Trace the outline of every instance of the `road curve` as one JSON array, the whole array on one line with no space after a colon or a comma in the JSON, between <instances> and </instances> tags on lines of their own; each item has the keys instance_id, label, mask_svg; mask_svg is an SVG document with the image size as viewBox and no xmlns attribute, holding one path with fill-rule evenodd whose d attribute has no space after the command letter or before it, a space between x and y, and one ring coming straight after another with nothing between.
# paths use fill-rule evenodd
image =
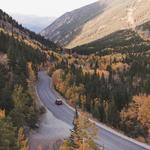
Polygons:
<instances>
[{"instance_id":1,"label":"road curve","mask_svg":"<svg viewBox=\"0 0 150 150\"><path fill-rule=\"evenodd\" d=\"M40 73L39 71L38 78L39 78L38 82L36 86L37 91L40 98L43 103L53 114L56 118L61 120L68 124L68 125L72 126L72 123L74 115L74 111L69 106L65 104L61 106L59 106L55 105L55 101L58 96L59 98L59 96L55 90L53 88L52 81L47 74L43 71L41 71ZM97 127L99 128L97 142L99 144L104 145L105 149L108 150L150 150L150 147L146 145L139 142L137 142L120 134L113 130L102 125L102 127L98 122Z\"/></svg>"}]
</instances>

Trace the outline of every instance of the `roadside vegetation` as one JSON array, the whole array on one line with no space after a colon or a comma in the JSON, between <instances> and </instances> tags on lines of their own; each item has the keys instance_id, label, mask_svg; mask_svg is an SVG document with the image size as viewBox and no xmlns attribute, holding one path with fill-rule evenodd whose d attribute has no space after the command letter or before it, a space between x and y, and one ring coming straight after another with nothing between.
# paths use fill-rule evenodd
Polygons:
<instances>
[{"instance_id":1,"label":"roadside vegetation","mask_svg":"<svg viewBox=\"0 0 150 150\"><path fill-rule=\"evenodd\" d=\"M87 114L83 113L82 112L79 116L77 111L77 109L75 115L73 122L74 127L73 128L71 132L71 133L70 137L66 140L65 140L63 145L60 148L60 150L84 150L82 149L91 150L100 150L100 148L95 144L94 140L96 139L97 133L97 129L94 123L90 122L88 117Z\"/></svg>"}]
</instances>

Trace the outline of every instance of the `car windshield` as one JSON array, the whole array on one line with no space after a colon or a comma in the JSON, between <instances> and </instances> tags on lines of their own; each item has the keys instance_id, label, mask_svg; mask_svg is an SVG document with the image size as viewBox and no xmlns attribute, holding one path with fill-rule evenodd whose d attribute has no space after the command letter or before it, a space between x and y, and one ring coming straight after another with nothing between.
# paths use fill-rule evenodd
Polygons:
<instances>
[{"instance_id":1,"label":"car windshield","mask_svg":"<svg viewBox=\"0 0 150 150\"><path fill-rule=\"evenodd\" d=\"M61 101L61 99L57 99L57 101Z\"/></svg>"}]
</instances>

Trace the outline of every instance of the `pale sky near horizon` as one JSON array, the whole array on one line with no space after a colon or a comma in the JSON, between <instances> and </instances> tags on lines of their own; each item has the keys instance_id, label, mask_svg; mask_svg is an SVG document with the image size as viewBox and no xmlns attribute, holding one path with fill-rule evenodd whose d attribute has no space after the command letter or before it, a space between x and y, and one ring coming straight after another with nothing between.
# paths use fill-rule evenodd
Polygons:
<instances>
[{"instance_id":1,"label":"pale sky near horizon","mask_svg":"<svg viewBox=\"0 0 150 150\"><path fill-rule=\"evenodd\" d=\"M45 16L53 17L57 17L61 15L66 12L70 11L83 6L97 1L98 0L0 0L0 9L4 10L7 13L16 14L16 13L28 15Z\"/></svg>"}]
</instances>

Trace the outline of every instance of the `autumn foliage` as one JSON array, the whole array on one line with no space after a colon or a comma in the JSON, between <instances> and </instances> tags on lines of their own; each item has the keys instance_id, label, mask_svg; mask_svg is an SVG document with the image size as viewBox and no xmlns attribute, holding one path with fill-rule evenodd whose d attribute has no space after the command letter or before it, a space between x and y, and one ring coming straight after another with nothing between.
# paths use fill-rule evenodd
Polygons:
<instances>
[{"instance_id":1,"label":"autumn foliage","mask_svg":"<svg viewBox=\"0 0 150 150\"><path fill-rule=\"evenodd\" d=\"M121 117L124 128L123 129L129 134L134 137L138 138L140 136L144 136L146 143L148 138L149 140L150 132L150 96L142 95L138 95L140 96L135 96L134 95L133 100L129 105L129 106L124 108L121 112Z\"/></svg>"}]
</instances>

